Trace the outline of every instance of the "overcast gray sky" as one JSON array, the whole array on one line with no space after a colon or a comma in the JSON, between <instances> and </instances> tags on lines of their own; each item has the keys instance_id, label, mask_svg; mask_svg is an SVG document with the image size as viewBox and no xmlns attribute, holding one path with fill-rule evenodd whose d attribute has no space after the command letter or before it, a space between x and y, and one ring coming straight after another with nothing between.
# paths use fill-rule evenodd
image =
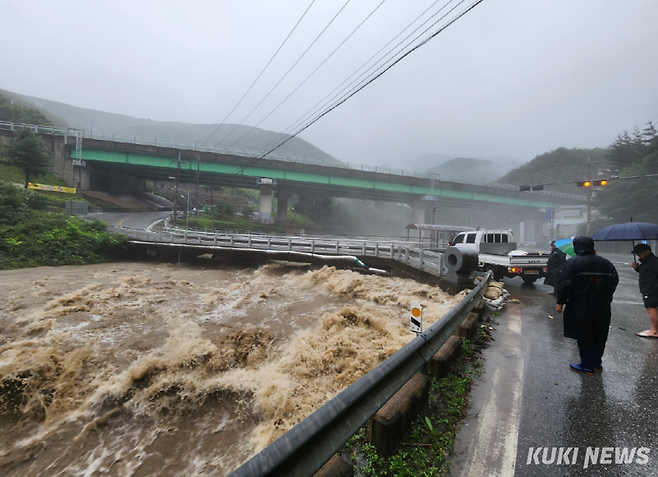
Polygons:
<instances>
[{"instance_id":1,"label":"overcast gray sky","mask_svg":"<svg viewBox=\"0 0 658 477\"><path fill-rule=\"evenodd\" d=\"M235 0L57 0L0 0L0 88L81 107L157 120L197 123L240 123L288 133L322 99L337 93L372 64L370 57L380 58L448 2L442 13L457 7L421 38L440 29L474 2L441 0ZM508 155L526 161L558 147L606 147L619 133L658 119L658 0L486 0L336 109L302 132L299 136L343 161L373 165L429 153L485 158ZM307 10L306 15L240 105L229 115ZM440 13L397 48L396 52L440 17ZM331 92L365 64L362 69L335 92ZM429 8L419 22L412 22Z\"/></svg>"}]
</instances>

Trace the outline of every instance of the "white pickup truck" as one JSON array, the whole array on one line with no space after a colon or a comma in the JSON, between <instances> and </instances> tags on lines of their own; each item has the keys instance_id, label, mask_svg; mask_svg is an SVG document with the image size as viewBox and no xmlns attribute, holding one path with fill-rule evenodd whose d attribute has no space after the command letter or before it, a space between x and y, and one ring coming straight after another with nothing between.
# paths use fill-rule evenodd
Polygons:
<instances>
[{"instance_id":1,"label":"white pickup truck","mask_svg":"<svg viewBox=\"0 0 658 477\"><path fill-rule=\"evenodd\" d=\"M478 269L483 271L492 270L495 281L504 277L511 277L520 276L525 283L532 283L546 275L547 260L549 253L537 252L530 252L517 249L517 245L512 230L478 230L458 233L449 245L461 249L468 249L478 251Z\"/></svg>"}]
</instances>

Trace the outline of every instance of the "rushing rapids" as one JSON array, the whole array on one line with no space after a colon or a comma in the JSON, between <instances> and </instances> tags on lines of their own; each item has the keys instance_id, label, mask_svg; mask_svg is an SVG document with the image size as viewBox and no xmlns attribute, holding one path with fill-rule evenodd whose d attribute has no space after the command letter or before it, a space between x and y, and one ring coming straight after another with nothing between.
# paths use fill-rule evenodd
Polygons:
<instances>
[{"instance_id":1,"label":"rushing rapids","mask_svg":"<svg viewBox=\"0 0 658 477\"><path fill-rule=\"evenodd\" d=\"M219 269L209 264L179 265L144 263L124 263L77 267L48 267L0 272L0 474L9 476L66 475L225 475L412 339L407 323L410 301L421 302L425 327L436 321L460 299L412 280L368 275L327 267L320 268L279 262L256 269Z\"/></svg>"}]
</instances>

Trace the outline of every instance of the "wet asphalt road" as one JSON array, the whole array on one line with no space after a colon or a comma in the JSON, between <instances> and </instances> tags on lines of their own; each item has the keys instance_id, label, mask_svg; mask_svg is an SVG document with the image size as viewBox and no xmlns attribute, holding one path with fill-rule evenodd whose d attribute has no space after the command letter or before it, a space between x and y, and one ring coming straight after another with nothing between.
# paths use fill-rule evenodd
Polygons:
<instances>
[{"instance_id":1,"label":"wet asphalt road","mask_svg":"<svg viewBox=\"0 0 658 477\"><path fill-rule=\"evenodd\" d=\"M636 273L630 266L633 255L604 254L617 268L621 279L612 304L612 323L603 362L604 372L592 378L570 370L568 363L579 362L576 341L562 337L562 316L555 312L555 298L547 294L553 289L543 284L526 285L519 279L505 279L505 287L520 303L508 303L497 318L492 342L484 352L485 365L482 375L476 378L467 419L457 436L451 470L452 476L623 476L658 475L658 340L636 337L635 332L648 329L648 317L639 293ZM143 229L169 213L137 214L99 214L101 219L120 226Z\"/></svg>"},{"instance_id":2,"label":"wet asphalt road","mask_svg":"<svg viewBox=\"0 0 658 477\"><path fill-rule=\"evenodd\" d=\"M138 212L128 211L122 212L110 212L92 213L88 215L91 217L99 218L98 219L123 228L127 228L145 230L154 223L171 215L171 211Z\"/></svg>"},{"instance_id":3,"label":"wet asphalt road","mask_svg":"<svg viewBox=\"0 0 658 477\"><path fill-rule=\"evenodd\" d=\"M648 317L642 303L637 284L637 274L630 266L633 255L604 254L614 263L620 276L620 282L614 297L612 323L603 362L604 372L592 377L572 371L567 364L579 361L576 341L563 337L562 316L555 313L555 297L548 295L552 288L542 284L526 285L517 279L505 279L505 287L520 303L508 303L498 319L491 344L484 352L484 373L476 379L469 415L456 441L451 475L478 476L585 476L658 475L658 340L636 337L635 332L648 329Z\"/></svg>"}]
</instances>

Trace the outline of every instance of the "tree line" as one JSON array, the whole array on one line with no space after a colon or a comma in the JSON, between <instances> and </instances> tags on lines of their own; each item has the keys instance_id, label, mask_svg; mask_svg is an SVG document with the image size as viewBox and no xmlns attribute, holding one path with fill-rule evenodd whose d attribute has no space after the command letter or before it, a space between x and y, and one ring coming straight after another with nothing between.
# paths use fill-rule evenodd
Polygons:
<instances>
[{"instance_id":1,"label":"tree line","mask_svg":"<svg viewBox=\"0 0 658 477\"><path fill-rule=\"evenodd\" d=\"M614 173L619 179L611 180L608 185L596 192L593 203L598 209L600 214L605 219L605 225L615 223L622 223L630 221L658 223L658 178L658 135L656 128L651 121L643 129L635 128L632 133L625 132L619 135L611 145L608 150L607 158Z\"/></svg>"}]
</instances>

